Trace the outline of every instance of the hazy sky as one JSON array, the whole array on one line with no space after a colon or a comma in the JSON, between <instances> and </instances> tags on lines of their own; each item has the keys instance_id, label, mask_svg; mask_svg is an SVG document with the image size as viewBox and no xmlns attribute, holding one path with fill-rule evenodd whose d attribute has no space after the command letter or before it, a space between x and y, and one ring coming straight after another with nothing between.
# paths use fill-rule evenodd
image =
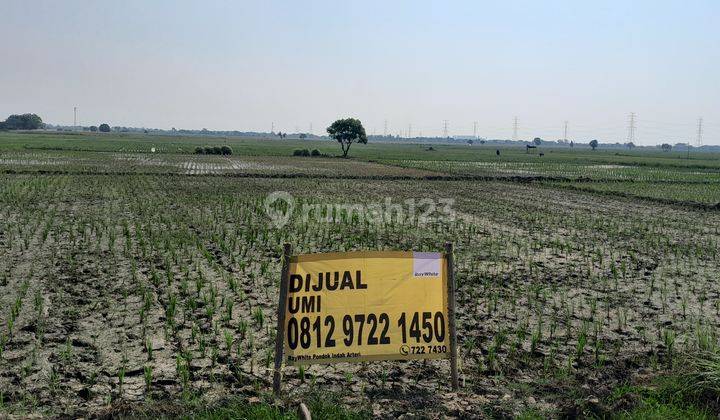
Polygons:
<instances>
[{"instance_id":1,"label":"hazy sky","mask_svg":"<svg viewBox=\"0 0 720 420\"><path fill-rule=\"evenodd\" d=\"M1 0L0 11L0 115L34 111L49 123L72 124L74 106L78 106L80 124L89 125L107 122L111 125L269 131L272 123L281 131L308 131L311 122L316 135L338 116L360 117L369 133L383 134L385 119L391 134L406 133L411 123L413 135L441 135L444 119L453 135L473 134L473 122L478 121L478 135L493 138L511 138L513 117L518 116L520 138L562 139L563 121L569 120L569 137L580 140L626 141L629 113L637 113L637 143L696 140L697 118L704 117L704 143L720 145L720 1L439 1L435 2L339 1L152 1Z\"/></svg>"}]
</instances>

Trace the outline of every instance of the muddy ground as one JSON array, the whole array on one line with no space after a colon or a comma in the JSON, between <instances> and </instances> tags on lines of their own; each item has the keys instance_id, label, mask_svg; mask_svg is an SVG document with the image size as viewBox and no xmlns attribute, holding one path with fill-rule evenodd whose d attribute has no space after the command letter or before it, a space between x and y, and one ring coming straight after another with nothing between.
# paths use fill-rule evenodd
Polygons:
<instances>
[{"instance_id":1,"label":"muddy ground","mask_svg":"<svg viewBox=\"0 0 720 420\"><path fill-rule=\"evenodd\" d=\"M3 349L0 361L0 391L6 415L89 416L116 413L115 409L129 405L164 404L181 406L189 401L219 402L230 395L266 399L271 388L273 347L281 243L290 241L298 252L380 249L440 250L447 240L456 243L461 391L450 391L447 361L366 363L284 369L286 395L278 402L292 408L310 390L335 393L348 408L368 408L375 416L393 418L406 414L431 417L505 417L531 412L556 417L617 411L633 401L608 402L607 397L618 385L644 381L669 369L677 354L716 340L719 318L718 254L720 217L719 213L522 184L497 182L288 179L236 179L212 176L184 177L0 174L0 331ZM261 201L270 191L291 191L301 201L381 202L385 199L453 198L456 219L392 225L372 225L351 221L335 223L295 220L283 229L270 229Z\"/></svg>"}]
</instances>

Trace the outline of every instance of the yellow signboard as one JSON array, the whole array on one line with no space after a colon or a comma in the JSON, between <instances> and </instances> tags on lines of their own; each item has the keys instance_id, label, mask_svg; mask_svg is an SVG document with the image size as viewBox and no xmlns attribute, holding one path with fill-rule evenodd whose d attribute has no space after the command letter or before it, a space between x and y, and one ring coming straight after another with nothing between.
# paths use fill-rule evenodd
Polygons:
<instances>
[{"instance_id":1,"label":"yellow signboard","mask_svg":"<svg viewBox=\"0 0 720 420\"><path fill-rule=\"evenodd\" d=\"M280 303L280 309L284 310L283 349L286 364L291 365L379 360L402 360L430 358L449 358L451 353L448 308L448 260L442 253L415 252L351 252L301 255L290 258L287 276L287 293L285 301Z\"/></svg>"}]
</instances>

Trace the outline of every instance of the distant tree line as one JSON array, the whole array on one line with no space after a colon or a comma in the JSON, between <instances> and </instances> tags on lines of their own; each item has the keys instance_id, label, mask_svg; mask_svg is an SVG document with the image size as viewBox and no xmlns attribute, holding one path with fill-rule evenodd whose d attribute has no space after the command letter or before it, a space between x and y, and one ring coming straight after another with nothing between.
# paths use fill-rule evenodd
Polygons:
<instances>
[{"instance_id":1,"label":"distant tree line","mask_svg":"<svg viewBox=\"0 0 720 420\"><path fill-rule=\"evenodd\" d=\"M87 131L88 130L92 132L100 132L107 133L111 131L111 129L109 125L105 123L103 123L98 126L92 125L94 126L84 127L83 126L83 130Z\"/></svg>"},{"instance_id":2,"label":"distant tree line","mask_svg":"<svg viewBox=\"0 0 720 420\"><path fill-rule=\"evenodd\" d=\"M11 115L4 121L0 122L0 130L32 130L44 128L43 120L38 115L29 113L20 115L16 114Z\"/></svg>"},{"instance_id":3,"label":"distant tree line","mask_svg":"<svg viewBox=\"0 0 720 420\"><path fill-rule=\"evenodd\" d=\"M226 145L222 146L211 146L201 147L199 146L195 148L195 154L218 155L232 155L233 151L229 146Z\"/></svg>"}]
</instances>

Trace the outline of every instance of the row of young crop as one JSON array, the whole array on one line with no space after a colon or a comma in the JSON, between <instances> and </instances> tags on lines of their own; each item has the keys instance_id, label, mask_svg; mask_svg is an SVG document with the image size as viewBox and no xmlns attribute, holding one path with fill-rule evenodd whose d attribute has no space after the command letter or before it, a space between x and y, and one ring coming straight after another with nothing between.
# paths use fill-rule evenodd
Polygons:
<instances>
[{"instance_id":1,"label":"row of young crop","mask_svg":"<svg viewBox=\"0 0 720 420\"><path fill-rule=\"evenodd\" d=\"M5 175L0 190L3 240L0 250L10 280L0 290L24 308L29 297L39 293L35 307L24 315L3 314L0 323L5 332L4 359L0 361L6 401L30 401L32 396L50 401L45 392L81 399L72 389L86 389L89 400L157 398L167 394L188 398L208 394L211 389L248 386L265 389L270 376L280 251L283 243L291 241L298 253L374 249L440 250L445 241L456 242L463 380L471 387L493 372L509 375L522 366L539 366L534 378L604 371L606 367L643 354L649 367L675 363L674 353L687 349L713 350L717 343L715 328L720 317L717 301L718 219L711 214L594 198L582 194L501 183L405 181L398 182L337 180L191 178L180 180L148 176L67 176L50 178ZM269 191L296 191L298 207L335 201L372 203L387 194L398 200L417 197L418 189L443 192L456 200L457 216L452 220L370 222L336 212L328 218L293 217L281 228L270 225L263 202ZM46 272L30 276L24 297L18 276L10 267L33 255L48 260L39 266ZM363 373L342 365L328 368L341 374L354 371L350 383L373 384L388 364L381 364ZM52 322L66 318L73 327L48 341L37 321ZM285 370L290 383L298 384L317 368L306 371ZM33 362L33 354L46 355L46 362ZM36 311L49 314L44 317L31 316Z\"/></svg>"}]
</instances>

